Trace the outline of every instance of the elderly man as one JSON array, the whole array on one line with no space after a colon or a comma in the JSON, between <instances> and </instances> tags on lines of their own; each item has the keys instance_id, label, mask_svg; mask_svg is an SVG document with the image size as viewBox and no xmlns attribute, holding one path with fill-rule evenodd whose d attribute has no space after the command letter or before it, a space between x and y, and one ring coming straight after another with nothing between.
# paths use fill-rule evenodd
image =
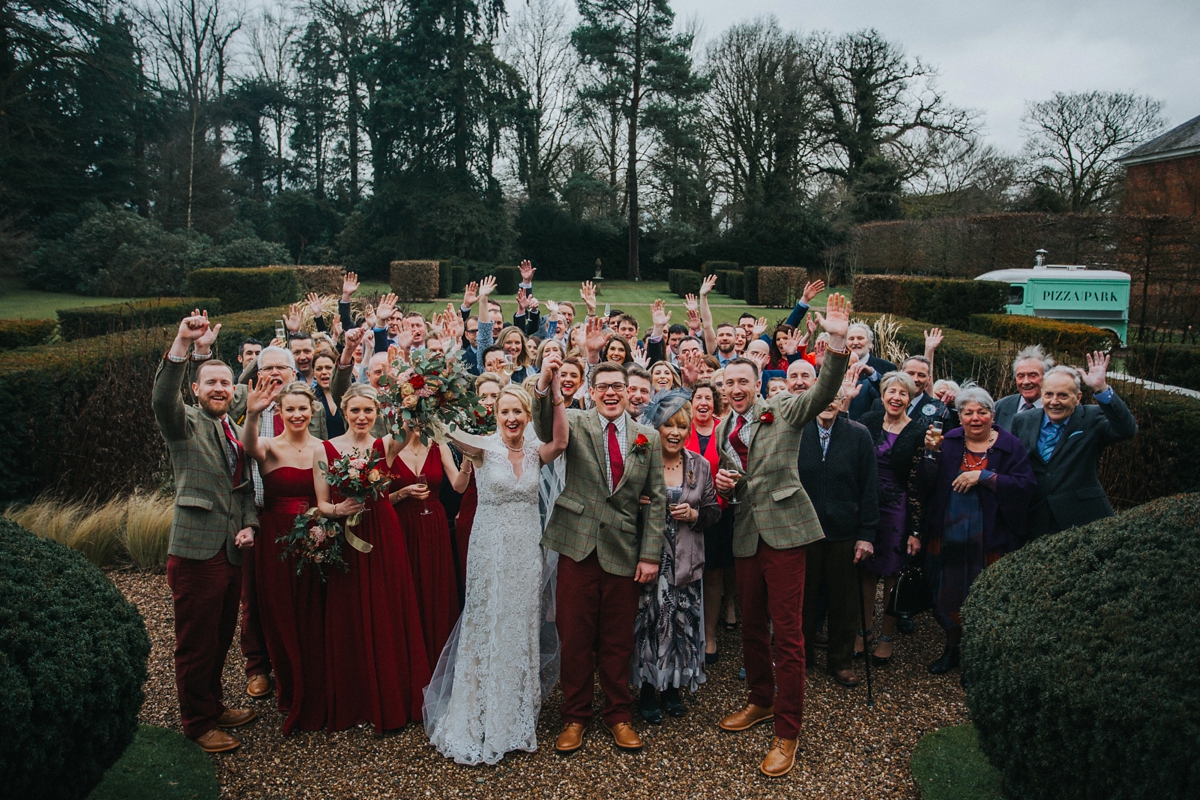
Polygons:
<instances>
[{"instance_id":1,"label":"elderly man","mask_svg":"<svg viewBox=\"0 0 1200 800\"><path fill-rule=\"evenodd\" d=\"M208 753L237 749L239 742L221 729L241 726L256 718L253 710L226 708L220 686L225 660L236 630L242 567L241 551L252 548L257 522L246 455L239 442L240 431L228 412L234 392L233 372L225 363L213 360L207 349L216 337L217 327L211 329L207 318L197 312L183 320L173 343L155 377L152 399L153 414L166 443L174 477L175 503L168 550L167 579L172 594L175 635L175 674L183 732ZM198 362L191 389L199 405L184 405L180 389L186 374L189 348L204 340L206 353L193 352L192 360Z\"/></svg>"},{"instance_id":2,"label":"elderly man","mask_svg":"<svg viewBox=\"0 0 1200 800\"><path fill-rule=\"evenodd\" d=\"M872 353L874 343L874 331L864 323L855 323L850 326L846 339L847 345L859 362L865 360L868 367L863 373L877 389L881 376L897 369L896 365Z\"/></svg>"},{"instance_id":3,"label":"elderly man","mask_svg":"<svg viewBox=\"0 0 1200 800\"><path fill-rule=\"evenodd\" d=\"M790 363L785 378L788 391L792 394L798 395L815 385L817 378L816 368L806 360L800 359Z\"/></svg>"},{"instance_id":4,"label":"elderly man","mask_svg":"<svg viewBox=\"0 0 1200 800\"><path fill-rule=\"evenodd\" d=\"M1098 405L1083 406L1079 371L1072 367L1056 366L1047 371L1042 380L1042 408L1018 413L1013 422L1012 433L1020 439L1028 452L1038 485L1030 512L1030 539L1113 515L1113 511L1097 475L1098 462L1104 449L1113 444L1130 439L1137 433L1137 424L1132 414L1105 380L1110 356L1097 352L1087 356L1088 368L1082 379L1094 394Z\"/></svg>"},{"instance_id":5,"label":"elderly man","mask_svg":"<svg viewBox=\"0 0 1200 800\"><path fill-rule=\"evenodd\" d=\"M1018 413L1042 408L1042 382L1046 371L1055 365L1054 359L1047 355L1040 345L1031 345L1018 352L1014 360L1013 367L1017 393L1006 396L996 402L995 421L1000 427L1011 432L1013 420Z\"/></svg>"}]
</instances>

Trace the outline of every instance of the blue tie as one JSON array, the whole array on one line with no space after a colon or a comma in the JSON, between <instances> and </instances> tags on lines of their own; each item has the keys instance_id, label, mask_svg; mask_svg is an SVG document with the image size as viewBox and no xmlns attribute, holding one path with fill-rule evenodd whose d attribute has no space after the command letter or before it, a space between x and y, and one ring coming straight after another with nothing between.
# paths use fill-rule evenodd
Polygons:
<instances>
[{"instance_id":1,"label":"blue tie","mask_svg":"<svg viewBox=\"0 0 1200 800\"><path fill-rule=\"evenodd\" d=\"M1048 463L1052 456L1064 427L1062 423L1051 423L1048 427L1044 427L1039 438L1038 447L1039 453L1043 461Z\"/></svg>"}]
</instances>

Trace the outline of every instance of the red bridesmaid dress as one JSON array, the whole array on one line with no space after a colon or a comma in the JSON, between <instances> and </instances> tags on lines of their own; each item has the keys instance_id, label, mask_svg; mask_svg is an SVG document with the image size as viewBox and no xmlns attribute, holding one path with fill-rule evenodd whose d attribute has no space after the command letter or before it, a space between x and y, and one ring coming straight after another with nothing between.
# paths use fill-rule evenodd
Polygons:
<instances>
[{"instance_id":1,"label":"red bridesmaid dress","mask_svg":"<svg viewBox=\"0 0 1200 800\"><path fill-rule=\"evenodd\" d=\"M426 647L431 669L435 666L461 612L456 579L456 565L445 511L439 499L440 486L444 478L439 446L432 442L421 470L427 480L430 495L424 501L406 497L394 507L406 540ZM398 454L388 467L393 490L414 484L418 478Z\"/></svg>"},{"instance_id":2,"label":"red bridesmaid dress","mask_svg":"<svg viewBox=\"0 0 1200 800\"><path fill-rule=\"evenodd\" d=\"M409 722L422 719L423 689L430 681L431 668L422 633L417 599L412 582L408 551L393 508L386 496L368 502L360 523L352 531L374 547L365 555L343 542L342 553L350 570L330 569L327 573L325 626L327 727L332 731L344 730L368 720L377 733L402 727ZM331 463L341 455L328 440L323 443ZM374 450L383 457L382 440L375 440ZM334 494L334 503L343 499Z\"/></svg>"}]
</instances>

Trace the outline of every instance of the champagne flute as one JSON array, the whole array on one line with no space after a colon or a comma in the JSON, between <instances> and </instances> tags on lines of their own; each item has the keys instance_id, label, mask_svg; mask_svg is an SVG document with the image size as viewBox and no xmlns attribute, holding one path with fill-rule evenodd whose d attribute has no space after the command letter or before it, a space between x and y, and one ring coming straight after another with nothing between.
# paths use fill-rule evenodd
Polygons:
<instances>
[{"instance_id":1,"label":"champagne flute","mask_svg":"<svg viewBox=\"0 0 1200 800\"><path fill-rule=\"evenodd\" d=\"M275 337L285 342L287 341L287 331L286 326L282 320L276 320L275 331Z\"/></svg>"},{"instance_id":2,"label":"champagne flute","mask_svg":"<svg viewBox=\"0 0 1200 800\"><path fill-rule=\"evenodd\" d=\"M932 430L938 443L940 443L942 437L942 433L944 425L943 421L939 419L932 422ZM936 455L934 451L926 449L925 458L932 460L936 460Z\"/></svg>"},{"instance_id":3,"label":"champagne flute","mask_svg":"<svg viewBox=\"0 0 1200 800\"><path fill-rule=\"evenodd\" d=\"M513 357L507 353L505 356L505 363L502 369L506 376L511 377L514 371Z\"/></svg>"},{"instance_id":4,"label":"champagne flute","mask_svg":"<svg viewBox=\"0 0 1200 800\"><path fill-rule=\"evenodd\" d=\"M428 490L428 480L424 473L417 475L414 485L423 489ZM423 498L422 503L423 508L420 514L423 516L431 514L430 510L429 510L426 502Z\"/></svg>"},{"instance_id":5,"label":"champagne flute","mask_svg":"<svg viewBox=\"0 0 1200 800\"><path fill-rule=\"evenodd\" d=\"M734 469L735 470L726 470L735 484L742 477L742 473L738 470ZM736 505L741 503L736 496L736 485L734 490L730 495L728 502L731 505Z\"/></svg>"}]
</instances>

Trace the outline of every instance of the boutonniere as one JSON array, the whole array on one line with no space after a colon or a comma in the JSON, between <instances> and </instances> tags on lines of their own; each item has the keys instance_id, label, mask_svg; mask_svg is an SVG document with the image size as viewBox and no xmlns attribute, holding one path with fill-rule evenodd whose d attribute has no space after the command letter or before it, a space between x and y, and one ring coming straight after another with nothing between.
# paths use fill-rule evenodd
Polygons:
<instances>
[{"instance_id":1,"label":"boutonniere","mask_svg":"<svg viewBox=\"0 0 1200 800\"><path fill-rule=\"evenodd\" d=\"M646 436L642 434L638 434L635 439L632 449L634 454L641 455L647 452L649 448L649 441Z\"/></svg>"},{"instance_id":2,"label":"boutonniere","mask_svg":"<svg viewBox=\"0 0 1200 800\"><path fill-rule=\"evenodd\" d=\"M758 421L762 424L768 425L773 423L776 420L772 412L768 410L764 412L758 417Z\"/></svg>"},{"instance_id":3,"label":"boutonniere","mask_svg":"<svg viewBox=\"0 0 1200 800\"><path fill-rule=\"evenodd\" d=\"M696 482L694 470L688 469L686 472L686 481L689 487L694 487Z\"/></svg>"}]
</instances>

